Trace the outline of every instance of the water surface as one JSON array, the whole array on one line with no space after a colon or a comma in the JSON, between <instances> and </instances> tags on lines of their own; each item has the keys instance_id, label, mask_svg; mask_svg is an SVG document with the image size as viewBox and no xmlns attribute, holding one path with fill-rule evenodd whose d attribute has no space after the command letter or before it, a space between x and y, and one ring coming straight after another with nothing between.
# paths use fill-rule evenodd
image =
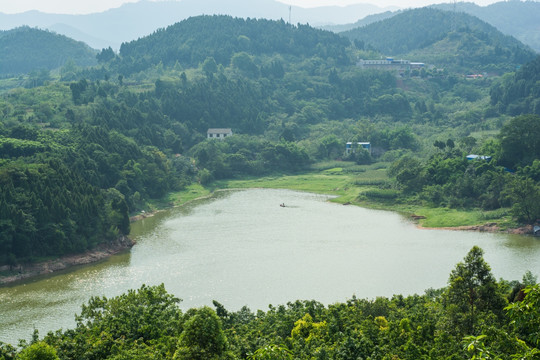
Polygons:
<instances>
[{"instance_id":1,"label":"water surface","mask_svg":"<svg viewBox=\"0 0 540 360\"><path fill-rule=\"evenodd\" d=\"M74 315L91 296L115 296L145 284L150 285L165 284L167 290L183 300L180 306L184 309L212 304L214 298L230 310L237 310L245 305L255 310L299 299L314 299L326 304L345 301L354 295L360 298L422 293L427 289L445 287L450 272L475 244L484 249L486 261L491 265L494 275L509 280L520 279L527 270L540 275L540 241L534 237L468 232L417 229L415 224L395 213L340 205L328 202L329 196L282 190L254 190L222 192L212 198L167 211L132 225L132 235L139 243L128 253L113 257L101 263L42 278L20 285L0 289L0 341L15 343L20 338L29 338L35 327L44 335L47 331L74 327ZM278 206L284 201L286 208Z\"/></svg>"}]
</instances>

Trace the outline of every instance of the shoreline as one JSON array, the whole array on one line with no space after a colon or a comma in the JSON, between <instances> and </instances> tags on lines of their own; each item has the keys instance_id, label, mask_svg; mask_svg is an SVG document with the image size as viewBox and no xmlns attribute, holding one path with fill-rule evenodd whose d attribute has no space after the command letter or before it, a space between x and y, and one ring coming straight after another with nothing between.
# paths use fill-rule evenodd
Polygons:
<instances>
[{"instance_id":1,"label":"shoreline","mask_svg":"<svg viewBox=\"0 0 540 360\"><path fill-rule=\"evenodd\" d=\"M80 265L85 265L97 262L130 249L135 245L134 241L126 236L122 236L113 242L105 244L98 245L95 249L89 250L83 253L64 256L56 259L36 263L20 265L10 272L19 272L11 275L0 276L0 286L10 285L42 275L46 275Z\"/></svg>"},{"instance_id":2,"label":"shoreline","mask_svg":"<svg viewBox=\"0 0 540 360\"><path fill-rule=\"evenodd\" d=\"M516 228L512 228L504 230L501 230L499 226L495 223L488 223L483 225L472 225L452 227L424 227L420 225L417 225L417 228L423 230L438 230L461 231L472 231L483 232L496 233L518 235L533 235L533 229L532 225L527 225L522 227Z\"/></svg>"}]
</instances>

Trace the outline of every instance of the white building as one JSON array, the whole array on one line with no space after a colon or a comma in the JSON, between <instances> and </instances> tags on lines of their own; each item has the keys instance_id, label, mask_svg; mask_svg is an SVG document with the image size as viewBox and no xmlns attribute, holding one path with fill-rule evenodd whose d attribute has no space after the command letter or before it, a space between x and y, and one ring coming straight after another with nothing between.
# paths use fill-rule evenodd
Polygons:
<instances>
[{"instance_id":1,"label":"white building","mask_svg":"<svg viewBox=\"0 0 540 360\"><path fill-rule=\"evenodd\" d=\"M212 129L208 129L207 134L207 138L212 139L217 139L221 140L225 139L225 138L233 135L232 129L228 128L224 128L220 129L218 128L214 128Z\"/></svg>"},{"instance_id":2,"label":"white building","mask_svg":"<svg viewBox=\"0 0 540 360\"><path fill-rule=\"evenodd\" d=\"M420 69L426 66L424 63L416 62L411 62L408 60L396 60L392 58L387 58L383 60L360 60L357 62L357 66L367 69L389 70L398 71L405 71L415 69Z\"/></svg>"}]
</instances>

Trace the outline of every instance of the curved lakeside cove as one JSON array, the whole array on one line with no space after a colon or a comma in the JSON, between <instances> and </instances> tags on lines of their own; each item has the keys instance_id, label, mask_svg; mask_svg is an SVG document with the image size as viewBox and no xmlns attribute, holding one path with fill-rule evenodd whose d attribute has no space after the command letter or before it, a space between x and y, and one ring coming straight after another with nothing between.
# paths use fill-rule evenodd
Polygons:
<instances>
[{"instance_id":1,"label":"curved lakeside cove","mask_svg":"<svg viewBox=\"0 0 540 360\"><path fill-rule=\"evenodd\" d=\"M163 283L168 291L183 300L182 309L212 304L212 300L217 300L230 310L237 310L246 305L253 310L261 309L299 299L314 299L325 304L345 301L353 296L364 298L422 293L427 289L444 287L451 271L474 245L481 246L496 278L519 280L528 269L535 275L540 274L540 240L531 236L439 230L428 231L417 229L416 224L396 213L335 204L327 201L330 196L284 190L252 190L218 192L213 197L161 212L132 224L132 238L138 243L128 252L113 256L101 262L42 277L14 286L0 287L0 313L2 317L0 341L16 344L19 338L29 339L35 327L43 335L48 331L74 327L74 315L91 296L115 296L145 284L152 285Z\"/></svg>"}]
</instances>

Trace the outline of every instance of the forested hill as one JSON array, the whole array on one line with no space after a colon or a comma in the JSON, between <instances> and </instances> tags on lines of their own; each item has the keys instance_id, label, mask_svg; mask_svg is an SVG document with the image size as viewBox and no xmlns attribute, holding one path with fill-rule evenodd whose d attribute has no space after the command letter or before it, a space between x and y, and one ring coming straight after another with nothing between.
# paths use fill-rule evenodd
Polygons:
<instances>
[{"instance_id":1,"label":"forested hill","mask_svg":"<svg viewBox=\"0 0 540 360\"><path fill-rule=\"evenodd\" d=\"M246 52L252 55L272 55L278 53L283 56L290 55L304 58L313 56L317 56L329 62L333 61L340 65L346 65L350 62L345 50L349 43L348 39L327 31L318 30L306 25L292 26L281 21L233 18L229 16L200 16L191 18L156 32L151 35L132 42L122 44L120 54L122 59L119 65L122 72L127 73L141 70L161 62L165 65L173 65L177 62L183 67L196 67L208 57L213 57L218 64L228 65L235 54L242 52Z\"/></svg>"},{"instance_id":2,"label":"forested hill","mask_svg":"<svg viewBox=\"0 0 540 360\"><path fill-rule=\"evenodd\" d=\"M52 70L61 67L70 59L80 66L90 66L96 63L95 55L96 51L92 49L84 43L73 40L65 36L46 31L28 27L22 27L7 31L0 31L0 75L13 75L27 73L36 70Z\"/></svg>"},{"instance_id":3,"label":"forested hill","mask_svg":"<svg viewBox=\"0 0 540 360\"><path fill-rule=\"evenodd\" d=\"M433 54L438 56L431 59L413 59L420 61L447 59L455 58L462 49L461 58L454 63L450 61L436 65L460 67L474 67L481 63L484 67L493 64L499 65L507 63L508 67L500 70L512 70L518 65L523 64L535 58L535 52L514 38L503 34L495 28L473 16L462 13L447 12L430 8L422 8L403 12L391 18L349 31L341 34L353 40L364 42L366 46L374 48L387 55L400 56L407 56L415 51L415 55L426 56Z\"/></svg>"}]
</instances>

